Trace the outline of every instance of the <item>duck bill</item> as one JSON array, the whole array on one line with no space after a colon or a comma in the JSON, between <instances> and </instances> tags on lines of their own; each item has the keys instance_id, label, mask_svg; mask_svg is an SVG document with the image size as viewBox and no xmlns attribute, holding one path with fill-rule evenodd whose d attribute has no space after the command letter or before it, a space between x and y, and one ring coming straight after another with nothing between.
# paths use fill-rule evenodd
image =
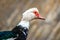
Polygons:
<instances>
[{"instance_id":1,"label":"duck bill","mask_svg":"<svg viewBox=\"0 0 60 40\"><path fill-rule=\"evenodd\" d=\"M45 18L41 16L39 16L38 19L45 20Z\"/></svg>"},{"instance_id":2,"label":"duck bill","mask_svg":"<svg viewBox=\"0 0 60 40\"><path fill-rule=\"evenodd\" d=\"M40 16L34 19L38 19L45 20L45 18Z\"/></svg>"},{"instance_id":3,"label":"duck bill","mask_svg":"<svg viewBox=\"0 0 60 40\"><path fill-rule=\"evenodd\" d=\"M45 18L40 16L38 19L45 20Z\"/></svg>"}]
</instances>

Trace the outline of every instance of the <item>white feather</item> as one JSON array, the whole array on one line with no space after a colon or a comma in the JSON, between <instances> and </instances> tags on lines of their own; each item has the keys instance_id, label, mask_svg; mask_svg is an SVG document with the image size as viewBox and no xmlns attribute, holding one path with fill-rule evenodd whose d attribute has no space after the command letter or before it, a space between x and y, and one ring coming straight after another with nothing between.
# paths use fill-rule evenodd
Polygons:
<instances>
[{"instance_id":1,"label":"white feather","mask_svg":"<svg viewBox=\"0 0 60 40\"><path fill-rule=\"evenodd\" d=\"M29 29L29 22L27 21L22 21L16 26L21 25L23 25L21 26Z\"/></svg>"}]
</instances>

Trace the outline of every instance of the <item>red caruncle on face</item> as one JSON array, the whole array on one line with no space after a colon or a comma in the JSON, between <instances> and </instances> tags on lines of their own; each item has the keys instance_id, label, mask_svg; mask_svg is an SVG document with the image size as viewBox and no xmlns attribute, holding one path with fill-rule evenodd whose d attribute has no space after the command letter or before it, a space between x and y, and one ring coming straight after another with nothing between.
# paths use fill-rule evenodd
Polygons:
<instances>
[{"instance_id":1,"label":"red caruncle on face","mask_svg":"<svg viewBox=\"0 0 60 40\"><path fill-rule=\"evenodd\" d=\"M36 11L34 11L35 16L38 17L41 15Z\"/></svg>"}]
</instances>

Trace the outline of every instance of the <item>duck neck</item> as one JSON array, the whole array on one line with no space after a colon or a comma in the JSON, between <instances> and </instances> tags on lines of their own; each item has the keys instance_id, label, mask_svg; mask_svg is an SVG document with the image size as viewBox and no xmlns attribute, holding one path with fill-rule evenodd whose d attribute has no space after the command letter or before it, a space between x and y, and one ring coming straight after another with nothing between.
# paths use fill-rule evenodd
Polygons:
<instances>
[{"instance_id":1,"label":"duck neck","mask_svg":"<svg viewBox=\"0 0 60 40\"><path fill-rule=\"evenodd\" d=\"M29 29L29 25L30 27L29 22L30 21L27 21L21 20L17 26L21 25L21 26L26 28Z\"/></svg>"}]
</instances>

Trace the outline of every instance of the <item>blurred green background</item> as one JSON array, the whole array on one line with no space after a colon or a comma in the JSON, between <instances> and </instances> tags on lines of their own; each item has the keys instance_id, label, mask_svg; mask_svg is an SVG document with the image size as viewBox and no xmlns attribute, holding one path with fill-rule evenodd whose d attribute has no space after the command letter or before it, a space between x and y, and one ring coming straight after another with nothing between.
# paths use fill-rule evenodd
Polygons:
<instances>
[{"instance_id":1,"label":"blurred green background","mask_svg":"<svg viewBox=\"0 0 60 40\"><path fill-rule=\"evenodd\" d=\"M31 21L31 23L28 36L27 39L28 40L60 40L60 21L59 23L60 19L60 0L0 0L0 31L10 30L14 28L20 21L22 16L21 16L23 12L30 8L37 7L41 15L47 19L45 21L39 20L35 20Z\"/></svg>"}]
</instances>

